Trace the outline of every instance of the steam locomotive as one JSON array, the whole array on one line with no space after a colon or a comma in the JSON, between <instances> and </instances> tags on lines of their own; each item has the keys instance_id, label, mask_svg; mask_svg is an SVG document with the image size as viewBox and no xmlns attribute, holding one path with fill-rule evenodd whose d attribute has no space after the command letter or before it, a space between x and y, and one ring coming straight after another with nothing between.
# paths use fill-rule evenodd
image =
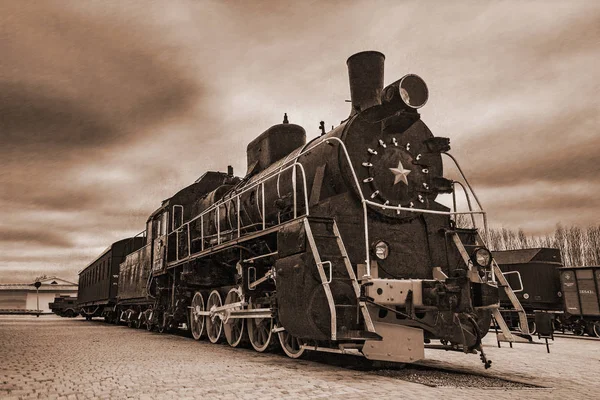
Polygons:
<instances>
[{"instance_id":1,"label":"steam locomotive","mask_svg":"<svg viewBox=\"0 0 600 400\"><path fill-rule=\"evenodd\" d=\"M441 193L453 193L457 182L444 178L442 156L449 155L449 139L434 136L417 112L428 101L428 87L418 75L409 74L383 88L384 54L367 50L347 59L351 96L351 116L327 133L321 122L322 134L307 143L305 129L288 121L270 127L247 146L247 171L243 177L235 177L230 167L226 173L210 171L162 203L148 218L144 236L115 244L103 254L109 265L93 262L80 274L80 292L96 290L94 295L79 294L82 315L127 322L130 326L163 332L186 324L196 340L206 336L213 344L225 339L233 348L247 342L259 353L279 344L288 357L298 358L308 350L358 354L373 360L412 362L424 358L424 345L437 338L442 348L481 353L488 367L480 345L499 302L499 291L492 266L492 257L477 228L458 229L454 221L459 213L435 201ZM471 209L463 214L483 213Z\"/></svg>"}]
</instances>

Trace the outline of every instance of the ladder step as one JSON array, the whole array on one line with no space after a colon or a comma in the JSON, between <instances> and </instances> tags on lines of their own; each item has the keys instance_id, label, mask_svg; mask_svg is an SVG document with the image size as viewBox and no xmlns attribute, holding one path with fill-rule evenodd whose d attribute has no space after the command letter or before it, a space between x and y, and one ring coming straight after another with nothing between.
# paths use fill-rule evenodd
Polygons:
<instances>
[{"instance_id":1,"label":"ladder step","mask_svg":"<svg viewBox=\"0 0 600 400\"><path fill-rule=\"evenodd\" d=\"M313 234L313 237L320 238L328 238L337 239L337 236L333 235L316 234Z\"/></svg>"},{"instance_id":2,"label":"ladder step","mask_svg":"<svg viewBox=\"0 0 600 400\"><path fill-rule=\"evenodd\" d=\"M341 332L339 330L336 335L337 339L350 340L380 340L383 338L376 333L367 331L359 330L349 330Z\"/></svg>"},{"instance_id":3,"label":"ladder step","mask_svg":"<svg viewBox=\"0 0 600 400\"><path fill-rule=\"evenodd\" d=\"M324 261L329 261L334 262L336 258L337 259L343 259L348 258L347 256L337 255L327 254L323 254L320 258Z\"/></svg>"}]
</instances>

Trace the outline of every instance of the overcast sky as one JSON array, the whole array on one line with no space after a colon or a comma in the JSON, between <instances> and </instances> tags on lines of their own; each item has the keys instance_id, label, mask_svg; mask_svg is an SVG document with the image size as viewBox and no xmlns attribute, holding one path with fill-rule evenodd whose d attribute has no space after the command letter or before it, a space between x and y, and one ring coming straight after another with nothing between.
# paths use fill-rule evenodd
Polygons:
<instances>
[{"instance_id":1,"label":"overcast sky","mask_svg":"<svg viewBox=\"0 0 600 400\"><path fill-rule=\"evenodd\" d=\"M430 98L421 115L435 135L450 137L452 148L477 191L493 225L524 229L529 234L549 233L557 223L585 225L599 223L600 197L600 1L379 1L174 1L152 2L63 1L25 2L5 0L0 3L0 282L28 281L43 273L71 279L112 242L142 231L147 216L164 200L208 170L224 170L231 163L239 176L246 172L245 145L288 112L291 122L305 126L309 139L319 134L319 120L335 126L350 113L346 58L362 50L379 50L386 55L386 85L409 72L420 74L429 85Z\"/></svg>"}]
</instances>

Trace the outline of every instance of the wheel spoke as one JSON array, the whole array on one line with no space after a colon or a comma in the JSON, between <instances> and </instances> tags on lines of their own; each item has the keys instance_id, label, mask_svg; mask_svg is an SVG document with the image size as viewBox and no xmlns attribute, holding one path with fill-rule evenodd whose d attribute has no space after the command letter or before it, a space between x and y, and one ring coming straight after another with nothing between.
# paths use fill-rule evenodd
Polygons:
<instances>
[{"instance_id":1,"label":"wheel spoke","mask_svg":"<svg viewBox=\"0 0 600 400\"><path fill-rule=\"evenodd\" d=\"M243 319L235 318L229 318L228 322L224 326L224 330L225 336L229 345L233 347L237 347L241 342L243 338L244 330L244 323ZM225 300L225 304L234 304L240 302L242 298L240 290L236 288L232 288L228 293ZM239 305L230 311L237 311L242 309Z\"/></svg>"},{"instance_id":2,"label":"wheel spoke","mask_svg":"<svg viewBox=\"0 0 600 400\"><path fill-rule=\"evenodd\" d=\"M248 319L247 323L251 345L258 352L263 352L272 347L272 333L271 335L273 321L272 318L257 318L255 319ZM254 304L251 301L248 306L248 309L260 308L266 305Z\"/></svg>"},{"instance_id":3,"label":"wheel spoke","mask_svg":"<svg viewBox=\"0 0 600 400\"><path fill-rule=\"evenodd\" d=\"M205 317L205 322L209 339L213 343L218 342L221 336L223 326L222 321L219 316L215 316L214 319L210 317ZM220 307L222 303L220 295L217 290L213 290L210 295L207 301L207 305L206 310L210 310L214 307Z\"/></svg>"},{"instance_id":4,"label":"wheel spoke","mask_svg":"<svg viewBox=\"0 0 600 400\"><path fill-rule=\"evenodd\" d=\"M278 333L281 346L286 354L291 358L298 358L302 356L305 350L302 346L302 344L300 340L293 336L287 331L282 331Z\"/></svg>"}]
</instances>

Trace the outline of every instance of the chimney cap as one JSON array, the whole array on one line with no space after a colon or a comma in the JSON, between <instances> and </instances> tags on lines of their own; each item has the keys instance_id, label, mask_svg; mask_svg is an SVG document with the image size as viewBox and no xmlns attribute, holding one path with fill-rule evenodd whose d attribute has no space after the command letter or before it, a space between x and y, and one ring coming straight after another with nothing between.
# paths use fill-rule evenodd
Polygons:
<instances>
[{"instance_id":1,"label":"chimney cap","mask_svg":"<svg viewBox=\"0 0 600 400\"><path fill-rule=\"evenodd\" d=\"M364 51L356 53L351 56L347 59L347 65L353 58L357 57L366 56L371 56L375 55L380 56L385 60L385 55L382 53L378 51L372 50L367 50L369 51Z\"/></svg>"}]
</instances>

